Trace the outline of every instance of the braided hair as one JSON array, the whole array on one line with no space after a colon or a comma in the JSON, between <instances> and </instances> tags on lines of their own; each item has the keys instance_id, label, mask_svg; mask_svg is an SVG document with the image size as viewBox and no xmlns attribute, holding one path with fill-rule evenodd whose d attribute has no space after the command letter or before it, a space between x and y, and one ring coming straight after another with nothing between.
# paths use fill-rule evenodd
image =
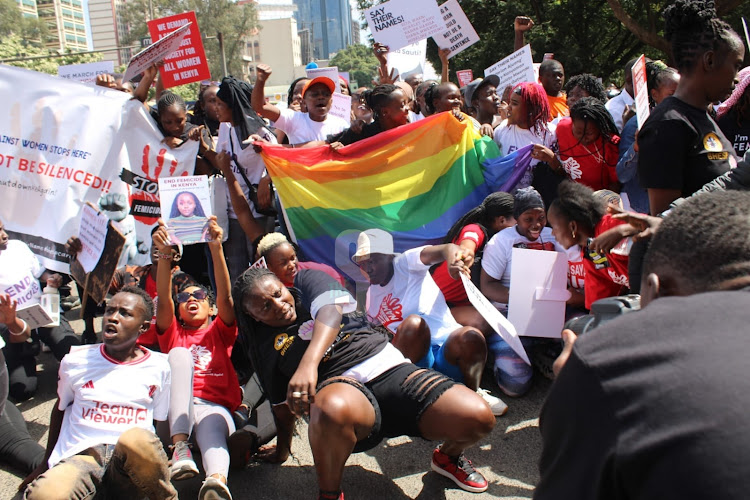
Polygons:
<instances>
[{"instance_id":1,"label":"braided hair","mask_svg":"<svg viewBox=\"0 0 750 500\"><path fill-rule=\"evenodd\" d=\"M608 101L606 92L601 82L593 75L586 73L574 76L567 81L564 88L566 93L569 94L575 87L579 87L589 94L590 97L593 97L599 100L604 104Z\"/></svg>"},{"instance_id":2,"label":"braided hair","mask_svg":"<svg viewBox=\"0 0 750 500\"><path fill-rule=\"evenodd\" d=\"M606 209L604 200L594 195L594 191L585 185L568 180L565 180L558 185L558 197L550 204L550 210L555 210L569 221L574 221L581 226L591 234L594 234L594 229L606 213Z\"/></svg>"},{"instance_id":3,"label":"braided hair","mask_svg":"<svg viewBox=\"0 0 750 500\"><path fill-rule=\"evenodd\" d=\"M702 54L708 51L720 49L720 43L734 47L735 41L739 39L737 35L727 23L718 18L713 0L678 0L664 10L665 26L665 39L671 43L673 56L680 72L687 73L693 68Z\"/></svg>"},{"instance_id":4,"label":"braided hair","mask_svg":"<svg viewBox=\"0 0 750 500\"><path fill-rule=\"evenodd\" d=\"M649 103L651 108L655 107L656 103L651 96L651 90L657 90L668 76L677 74L676 70L667 66L664 62L658 60L656 61L651 61L647 62L645 67L646 69L647 85L649 97Z\"/></svg>"},{"instance_id":5,"label":"braided hair","mask_svg":"<svg viewBox=\"0 0 750 500\"><path fill-rule=\"evenodd\" d=\"M523 82L518 84L513 88L512 92L520 96L523 100L525 104L530 130L537 135L541 134L547 127L547 122L550 115L550 110L548 98L543 86L537 83L529 82Z\"/></svg>"},{"instance_id":6,"label":"braided hair","mask_svg":"<svg viewBox=\"0 0 750 500\"><path fill-rule=\"evenodd\" d=\"M594 123L599 129L603 137L610 142L615 142L614 137L618 136L619 132L617 127L614 122L611 115L607 110L603 103L594 97L583 97L570 109L570 116L572 120L581 120Z\"/></svg>"},{"instance_id":7,"label":"braided hair","mask_svg":"<svg viewBox=\"0 0 750 500\"><path fill-rule=\"evenodd\" d=\"M168 109L176 104L182 111L186 111L186 104L183 98L178 95L174 93L169 91L164 91L157 103L157 110L160 116Z\"/></svg>"},{"instance_id":8,"label":"braided hair","mask_svg":"<svg viewBox=\"0 0 750 500\"><path fill-rule=\"evenodd\" d=\"M513 216L514 198L512 195L506 192L497 192L491 194L485 198L481 204L464 214L449 230L444 240L444 243L452 243L458 236L463 228L467 225L475 223L479 225L485 234L485 240L492 236L488 230L496 218L502 216L509 218Z\"/></svg>"},{"instance_id":9,"label":"braided hair","mask_svg":"<svg viewBox=\"0 0 750 500\"><path fill-rule=\"evenodd\" d=\"M441 98L444 92L448 92L454 89L459 90L452 82L446 82L436 85L428 86L424 93L425 102L430 114L435 114L437 109L435 102Z\"/></svg>"},{"instance_id":10,"label":"braided hair","mask_svg":"<svg viewBox=\"0 0 750 500\"><path fill-rule=\"evenodd\" d=\"M377 86L372 90L368 90L363 93L363 97L367 105L373 112L374 119L376 120L380 117L380 113L382 109L388 102L392 93L401 89L395 85L391 84L383 84Z\"/></svg>"},{"instance_id":11,"label":"braided hair","mask_svg":"<svg viewBox=\"0 0 750 500\"><path fill-rule=\"evenodd\" d=\"M309 79L306 77L301 77L296 79L291 83L291 84L288 90L287 95L287 106L291 106L294 96L294 92L295 88L299 82Z\"/></svg>"}]
</instances>

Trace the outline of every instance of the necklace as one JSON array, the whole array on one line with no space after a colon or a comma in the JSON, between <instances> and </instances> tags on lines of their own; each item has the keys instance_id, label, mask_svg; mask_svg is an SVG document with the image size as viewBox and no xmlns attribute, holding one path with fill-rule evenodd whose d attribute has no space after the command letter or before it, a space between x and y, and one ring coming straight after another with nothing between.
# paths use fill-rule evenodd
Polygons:
<instances>
[{"instance_id":1,"label":"necklace","mask_svg":"<svg viewBox=\"0 0 750 500\"><path fill-rule=\"evenodd\" d=\"M604 162L604 156L600 152L598 146L594 143L595 149L594 153L586 147L587 146L581 143L581 145L589 154L591 156L600 164Z\"/></svg>"}]
</instances>

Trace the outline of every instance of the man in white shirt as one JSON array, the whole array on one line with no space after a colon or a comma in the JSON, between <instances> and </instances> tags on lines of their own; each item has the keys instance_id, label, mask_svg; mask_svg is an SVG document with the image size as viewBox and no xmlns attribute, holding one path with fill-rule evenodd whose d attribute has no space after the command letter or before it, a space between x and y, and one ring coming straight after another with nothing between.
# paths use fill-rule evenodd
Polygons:
<instances>
[{"instance_id":1,"label":"man in white shirt","mask_svg":"<svg viewBox=\"0 0 750 500\"><path fill-rule=\"evenodd\" d=\"M23 482L22 487L28 484L24 498L46 500L56 498L88 498L100 494L105 498L124 498L177 499L177 492L170 483L166 455L158 438L154 433L153 420L165 420L169 409L170 371L166 355L150 351L136 344L137 337L149 329L153 311L153 303L146 292L136 287L127 286L116 294L107 304L103 319L103 344L83 346L72 350L62 361L59 369L58 400L52 411L45 461Z\"/></svg>"},{"instance_id":2,"label":"man in white shirt","mask_svg":"<svg viewBox=\"0 0 750 500\"><path fill-rule=\"evenodd\" d=\"M621 93L608 101L605 106L611 115L620 133L622 132L624 126L623 113L627 107L634 105L634 90L632 76L632 68L637 59L632 59L625 65L625 84Z\"/></svg>"}]
</instances>

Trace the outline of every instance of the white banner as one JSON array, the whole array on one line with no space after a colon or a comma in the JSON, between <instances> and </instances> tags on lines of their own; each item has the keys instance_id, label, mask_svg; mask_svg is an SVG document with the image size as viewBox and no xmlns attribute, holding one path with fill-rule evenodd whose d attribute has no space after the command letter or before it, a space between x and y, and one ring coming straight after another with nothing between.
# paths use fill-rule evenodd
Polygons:
<instances>
[{"instance_id":1,"label":"white banner","mask_svg":"<svg viewBox=\"0 0 750 500\"><path fill-rule=\"evenodd\" d=\"M114 71L114 65L113 61L102 61L90 63L58 66L58 76L69 80L78 81L83 83L94 84L97 76L101 74L112 74Z\"/></svg>"},{"instance_id":2,"label":"white banner","mask_svg":"<svg viewBox=\"0 0 750 500\"><path fill-rule=\"evenodd\" d=\"M0 127L0 216L12 238L26 242L46 268L60 272L68 273L68 262L63 245L71 235L77 234L82 206L87 201L96 204L100 197L117 188L117 160L110 152L122 124L123 106L130 97L126 94L94 86L83 86L78 83L23 69L0 65L0 115L5 117Z\"/></svg>"}]
</instances>

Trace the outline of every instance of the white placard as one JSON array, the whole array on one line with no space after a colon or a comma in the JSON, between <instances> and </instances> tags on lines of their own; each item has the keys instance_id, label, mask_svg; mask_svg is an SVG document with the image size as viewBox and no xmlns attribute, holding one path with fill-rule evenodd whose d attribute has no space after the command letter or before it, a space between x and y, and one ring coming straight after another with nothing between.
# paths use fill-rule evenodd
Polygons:
<instances>
[{"instance_id":1,"label":"white placard","mask_svg":"<svg viewBox=\"0 0 750 500\"><path fill-rule=\"evenodd\" d=\"M91 205L85 204L82 209L80 229L78 234L82 245L82 250L78 253L77 258L86 273L91 272L94 268L99 260L103 252L106 239L108 224L109 220L107 216L93 208Z\"/></svg>"},{"instance_id":2,"label":"white placard","mask_svg":"<svg viewBox=\"0 0 750 500\"><path fill-rule=\"evenodd\" d=\"M366 20L375 41L387 46L393 51L443 32L445 27L441 17L439 8L435 0L389 0L366 11Z\"/></svg>"},{"instance_id":3,"label":"white placard","mask_svg":"<svg viewBox=\"0 0 750 500\"><path fill-rule=\"evenodd\" d=\"M40 304L38 303L22 309L18 309L16 312L16 316L26 322L31 329L42 327L51 324L53 320Z\"/></svg>"},{"instance_id":4,"label":"white placard","mask_svg":"<svg viewBox=\"0 0 750 500\"><path fill-rule=\"evenodd\" d=\"M395 50L390 50L387 55L387 63L389 68L395 68L403 81L408 76L412 74L423 74L426 63L426 51L427 39L425 39Z\"/></svg>"},{"instance_id":5,"label":"white placard","mask_svg":"<svg viewBox=\"0 0 750 500\"><path fill-rule=\"evenodd\" d=\"M313 79L317 77L326 77L330 79L334 82L335 93L341 93L341 89L339 81L339 74L338 69L335 65L331 67L319 68L306 69L306 74L309 79Z\"/></svg>"},{"instance_id":6,"label":"white placard","mask_svg":"<svg viewBox=\"0 0 750 500\"><path fill-rule=\"evenodd\" d=\"M114 65L113 61L102 61L90 63L58 66L58 76L69 80L78 81L84 83L95 83L96 77L101 74L112 74L114 71Z\"/></svg>"},{"instance_id":7,"label":"white placard","mask_svg":"<svg viewBox=\"0 0 750 500\"><path fill-rule=\"evenodd\" d=\"M469 300L474 307L482 316L487 322L501 337L526 363L530 365L530 361L513 324L498 311L472 282L462 272L460 275Z\"/></svg>"},{"instance_id":8,"label":"white placard","mask_svg":"<svg viewBox=\"0 0 750 500\"><path fill-rule=\"evenodd\" d=\"M486 69L484 72L485 77L489 75L496 75L500 78L500 83L497 88L499 94L508 86L523 82L534 82L536 80L530 46L531 45L527 45Z\"/></svg>"},{"instance_id":9,"label":"white placard","mask_svg":"<svg viewBox=\"0 0 750 500\"><path fill-rule=\"evenodd\" d=\"M533 250L513 247L511 261L511 283L508 307L508 319L516 328L519 335L538 337L560 338L565 318L565 303L571 295L567 290L567 280L568 258L565 252Z\"/></svg>"},{"instance_id":10,"label":"white placard","mask_svg":"<svg viewBox=\"0 0 750 500\"><path fill-rule=\"evenodd\" d=\"M457 0L449 0L440 6L440 12L445 23L445 29L438 35L432 37L440 49L448 48L450 50L449 59L480 40L478 35Z\"/></svg>"},{"instance_id":11,"label":"white placard","mask_svg":"<svg viewBox=\"0 0 750 500\"><path fill-rule=\"evenodd\" d=\"M129 81L144 71L153 64L163 60L177 50L185 37L189 32L189 28L193 23L189 23L182 26L163 38L155 42L131 58L125 73L123 77L123 81Z\"/></svg>"},{"instance_id":12,"label":"white placard","mask_svg":"<svg viewBox=\"0 0 750 500\"><path fill-rule=\"evenodd\" d=\"M746 46L748 50L749 52L750 50L750 33L748 30L747 22L743 16L742 21L744 32L746 39Z\"/></svg>"},{"instance_id":13,"label":"white placard","mask_svg":"<svg viewBox=\"0 0 750 500\"><path fill-rule=\"evenodd\" d=\"M162 218L165 222L173 244L181 243L185 245L208 241L208 217L212 215L208 179L206 175L171 177L160 177L158 181Z\"/></svg>"},{"instance_id":14,"label":"white placard","mask_svg":"<svg viewBox=\"0 0 750 500\"><path fill-rule=\"evenodd\" d=\"M334 116L344 119L347 123L351 123L351 96L339 93L334 93L332 97L332 104L328 114Z\"/></svg>"},{"instance_id":15,"label":"white placard","mask_svg":"<svg viewBox=\"0 0 750 500\"><path fill-rule=\"evenodd\" d=\"M261 256L259 259L249 266L249 269L257 269L255 268L267 269L267 265L266 262L265 257Z\"/></svg>"},{"instance_id":16,"label":"white placard","mask_svg":"<svg viewBox=\"0 0 750 500\"><path fill-rule=\"evenodd\" d=\"M635 95L634 99L636 108L638 131L642 126L650 114L649 99L645 62L645 55L642 54L633 65L632 70L632 79Z\"/></svg>"}]
</instances>

